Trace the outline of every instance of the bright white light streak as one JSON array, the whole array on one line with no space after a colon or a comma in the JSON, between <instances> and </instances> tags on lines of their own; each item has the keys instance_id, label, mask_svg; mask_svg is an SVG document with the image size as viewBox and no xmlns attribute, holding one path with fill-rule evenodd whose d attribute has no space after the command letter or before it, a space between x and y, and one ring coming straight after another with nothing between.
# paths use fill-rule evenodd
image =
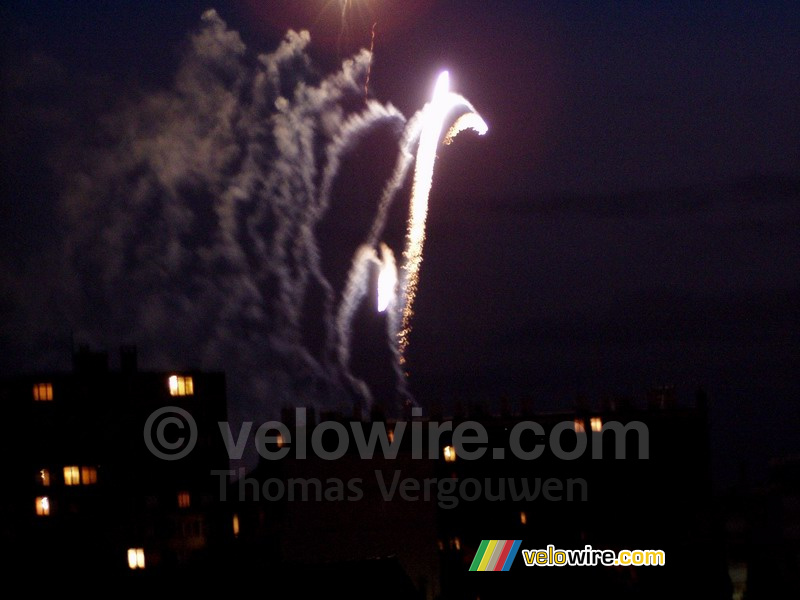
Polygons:
<instances>
[{"instance_id":1,"label":"bright white light streak","mask_svg":"<svg viewBox=\"0 0 800 600\"><path fill-rule=\"evenodd\" d=\"M417 289L423 249L429 195L431 187L437 146L444 126L444 120L451 111L460 106L466 108L474 117L461 116L447 135L448 144L463 129L470 128L482 135L488 131L487 125L474 111L472 105L461 96L449 92L449 73L443 70L436 82L431 102L423 108L422 127L417 153L410 205L410 214L404 254L404 283L405 305L403 309L402 328L398 335L401 361L404 361L404 351L407 346L414 301Z\"/></svg>"},{"instance_id":2,"label":"bright white light streak","mask_svg":"<svg viewBox=\"0 0 800 600\"><path fill-rule=\"evenodd\" d=\"M385 312L395 298L397 281L397 271L394 254L386 244L381 243L381 257L380 268L377 285L378 291L377 310L380 312Z\"/></svg>"}]
</instances>

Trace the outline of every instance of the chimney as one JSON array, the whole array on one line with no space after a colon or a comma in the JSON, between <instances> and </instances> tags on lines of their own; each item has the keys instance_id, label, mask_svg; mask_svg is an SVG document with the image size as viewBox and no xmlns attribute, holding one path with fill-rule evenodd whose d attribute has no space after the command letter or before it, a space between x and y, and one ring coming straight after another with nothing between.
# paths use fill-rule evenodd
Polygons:
<instances>
[{"instance_id":1,"label":"chimney","mask_svg":"<svg viewBox=\"0 0 800 600\"><path fill-rule=\"evenodd\" d=\"M89 373L93 374L107 372L108 370L108 353L103 351L92 351L88 345L80 345L77 351L73 353L73 370L77 373Z\"/></svg>"}]
</instances>

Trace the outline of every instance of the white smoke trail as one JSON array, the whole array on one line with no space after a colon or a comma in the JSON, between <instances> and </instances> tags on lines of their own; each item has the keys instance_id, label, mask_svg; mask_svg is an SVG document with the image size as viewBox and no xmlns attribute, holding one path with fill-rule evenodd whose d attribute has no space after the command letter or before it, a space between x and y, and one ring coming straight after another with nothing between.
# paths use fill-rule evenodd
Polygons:
<instances>
[{"instance_id":1,"label":"white smoke trail","mask_svg":"<svg viewBox=\"0 0 800 600\"><path fill-rule=\"evenodd\" d=\"M384 187L378 206L378 210L369 234L367 241L369 245L374 247L377 243L384 230L388 211L396 195L405 182L409 170L414 158L413 153L414 146L418 143L422 127L422 111L418 111L408 122L403 132L399 145L399 154L392 174Z\"/></svg>"},{"instance_id":2,"label":"white smoke trail","mask_svg":"<svg viewBox=\"0 0 800 600\"><path fill-rule=\"evenodd\" d=\"M105 346L110 339L136 342L153 365L174 365L181 360L202 368L224 369L229 375L231 397L253 408L306 398L329 405L356 394L369 401L369 387L350 372L350 353L354 313L367 294L372 272L379 272L389 347L395 359L398 395L408 397L397 334L401 328L399 308L406 303L405 281L391 283L398 272L391 249L380 243L390 206L407 180L430 108L421 110L408 121L390 104L363 100L363 86L372 55L365 50L342 62L340 69L322 78L314 74L308 54L309 33L289 31L275 51L248 62L245 43L212 9L203 14L200 29L192 34L171 86L132 98L97 122L97 141L62 155L60 169L68 184L61 201L67 227L62 254L72 276L65 276L59 306L81 340ZM343 158L379 127L398 133L398 155L391 175L383 186L364 245L358 249L340 298L324 273L317 229L334 202L333 191ZM312 351L307 341L310 318L323 321L325 348ZM322 293L322 315L307 315L310 294ZM443 112L459 97L446 92L441 100Z\"/></svg>"},{"instance_id":3,"label":"white smoke trail","mask_svg":"<svg viewBox=\"0 0 800 600\"><path fill-rule=\"evenodd\" d=\"M373 247L365 244L359 247L354 256L351 267L337 315L336 324L336 330L338 334L338 342L337 347L339 364L345 377L354 388L360 391L365 399L371 403L372 399L366 384L351 373L350 366L350 359L353 315L368 292L370 270L374 264L379 262L377 255Z\"/></svg>"},{"instance_id":4,"label":"white smoke trail","mask_svg":"<svg viewBox=\"0 0 800 600\"><path fill-rule=\"evenodd\" d=\"M336 316L337 355L340 369L351 383L354 379L350 370L350 352L352 336L352 320L356 310L367 292L368 276L367 261L376 259L375 248L384 229L389 208L404 183L413 160L413 149L418 141L422 122L420 110L407 123L399 141L399 154L393 172L384 186L378 205L378 209L366 241L356 252L352 261ZM403 398L408 396L406 377L399 365L400 356L397 344L397 333L399 329L399 319L396 313L398 304L396 300L387 310L387 341L394 358L393 367L396 373L396 386L399 395Z\"/></svg>"},{"instance_id":5,"label":"white smoke trail","mask_svg":"<svg viewBox=\"0 0 800 600\"><path fill-rule=\"evenodd\" d=\"M372 102L358 115L347 114L345 99L359 98L370 56L366 50L343 62L340 70L310 85L309 33L289 31L275 52L259 56L253 69L243 61L246 47L213 10L203 13L201 30L193 34L172 88L144 96L105 118L102 128L108 145L70 154L87 160L78 170L72 161L63 168L71 183L63 205L73 225L64 245L89 299L72 302L77 308L91 305L100 318L74 313L79 337L101 344L109 338L135 339L153 361L174 364L174 357L195 357L192 363L227 370L234 387L266 369L289 372L298 385L317 389L320 401L342 396L338 373L305 346L302 332L308 283L311 278L333 296L321 270L314 229L328 209L331 184L342 156L370 129L385 121L402 124L405 120L395 108ZM303 395L297 390L262 390L261 398L289 398ZM331 309L322 317L330 333L335 329ZM165 332L181 331L168 337L179 347L164 343ZM287 379L269 376L259 381Z\"/></svg>"},{"instance_id":6,"label":"white smoke trail","mask_svg":"<svg viewBox=\"0 0 800 600\"><path fill-rule=\"evenodd\" d=\"M317 202L310 211L307 227L311 228L305 237L311 272L324 291L325 297L324 308L324 319L327 329L326 335L327 351L334 352L340 337L333 314L335 299L334 291L322 272L320 252L312 229L328 209L333 183L339 172L342 157L362 140L365 135L384 122L403 124L406 118L392 105L383 105L374 101L368 101L366 109L350 117L341 130L328 145L326 152L326 166L322 178Z\"/></svg>"}]
</instances>

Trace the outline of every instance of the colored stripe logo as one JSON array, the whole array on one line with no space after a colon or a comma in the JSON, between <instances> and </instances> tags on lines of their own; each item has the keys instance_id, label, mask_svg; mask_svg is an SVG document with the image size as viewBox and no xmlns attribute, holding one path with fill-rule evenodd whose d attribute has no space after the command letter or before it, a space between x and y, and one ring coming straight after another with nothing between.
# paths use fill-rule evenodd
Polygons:
<instances>
[{"instance_id":1,"label":"colored stripe logo","mask_svg":"<svg viewBox=\"0 0 800 600\"><path fill-rule=\"evenodd\" d=\"M520 547L521 540L483 540L480 545L473 561L470 567L469 571L508 571Z\"/></svg>"}]
</instances>

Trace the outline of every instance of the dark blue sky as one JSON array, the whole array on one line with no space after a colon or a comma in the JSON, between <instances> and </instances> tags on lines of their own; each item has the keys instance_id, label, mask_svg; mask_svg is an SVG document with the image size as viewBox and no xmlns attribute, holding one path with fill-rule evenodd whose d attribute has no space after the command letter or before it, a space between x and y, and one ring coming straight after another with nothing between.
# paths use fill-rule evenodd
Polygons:
<instances>
[{"instance_id":1,"label":"dark blue sky","mask_svg":"<svg viewBox=\"0 0 800 600\"><path fill-rule=\"evenodd\" d=\"M661 3L615 2L354 1L343 28L337 3L249 1L212 3L231 29L239 31L251 54L273 50L287 26L311 29L311 57L323 73L370 40L370 25L377 21L370 94L410 115L428 100L437 71L449 68L454 88L472 102L490 125L486 138L466 137L441 152L431 198L427 243L409 355L410 388L421 399L531 398L544 409L569 407L580 393L597 402L604 395L642 396L649 386L674 384L687 402L700 385L712 396L717 473L727 481L743 462L757 475L768 458L798 451L800 259L800 15L794 2ZM1 282L19 289L17 274L46 268L58 247L62 223L54 208L62 188L64 138L91 134L99 116L113 111L120 100L170 85L186 42L207 2L5 2L1 10L3 55L2 202L0 206L0 264L13 266ZM52 358L36 349L48 338L28 339L19 303L28 298L27 315L59 302L18 291L4 295L4 373L52 365ZM357 218L358 202L343 200L324 234L331 240ZM353 166L340 187L369 202L374 191ZM371 343L360 342L355 355L364 371L381 368ZM351 252L332 243L326 255L333 271L345 269ZM375 325L366 323L362 335L374 334Z\"/></svg>"}]
</instances>

